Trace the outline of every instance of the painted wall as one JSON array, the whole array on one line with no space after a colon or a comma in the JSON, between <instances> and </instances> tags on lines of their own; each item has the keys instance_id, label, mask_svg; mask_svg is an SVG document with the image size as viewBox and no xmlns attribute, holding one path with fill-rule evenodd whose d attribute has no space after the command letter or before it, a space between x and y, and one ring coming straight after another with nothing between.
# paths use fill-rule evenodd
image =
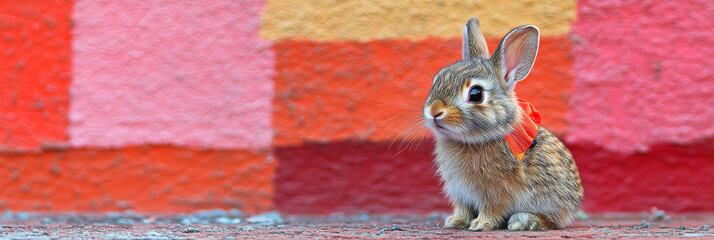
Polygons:
<instances>
[{"instance_id":1,"label":"painted wall","mask_svg":"<svg viewBox=\"0 0 714 240\"><path fill-rule=\"evenodd\" d=\"M128 210L163 212L234 207L250 213L276 209L286 213L377 212L425 212L448 210L431 162L433 146L427 131L410 127L436 70L460 58L461 29L468 18L478 16L491 50L509 29L522 24L537 24L543 33L539 54L533 71L516 89L519 96L532 102L543 114L543 125L555 132L571 149L581 172L586 194L583 209L591 212L647 210L653 206L675 212L714 211L714 170L714 162L708 154L714 149L712 60L707 57L714 55L713 4L708 1L510 1L505 4L492 1L220 1L216 0L98 1L81 0L27 1L0 1L0 162L0 210L99 211Z\"/></svg>"}]
</instances>

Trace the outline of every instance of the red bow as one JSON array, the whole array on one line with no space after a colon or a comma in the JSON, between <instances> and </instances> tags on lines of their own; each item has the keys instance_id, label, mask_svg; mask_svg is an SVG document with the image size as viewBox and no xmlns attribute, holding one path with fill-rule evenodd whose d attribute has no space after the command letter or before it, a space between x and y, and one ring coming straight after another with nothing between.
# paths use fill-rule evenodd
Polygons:
<instances>
[{"instance_id":1,"label":"red bow","mask_svg":"<svg viewBox=\"0 0 714 240\"><path fill-rule=\"evenodd\" d=\"M535 139L541 122L540 113L535 109L533 105L522 99L517 99L519 105L522 109L521 118L522 122L518 125L514 126L515 130L504 137L508 144L511 151L518 160L522 161L525 153L529 147L535 144Z\"/></svg>"}]
</instances>

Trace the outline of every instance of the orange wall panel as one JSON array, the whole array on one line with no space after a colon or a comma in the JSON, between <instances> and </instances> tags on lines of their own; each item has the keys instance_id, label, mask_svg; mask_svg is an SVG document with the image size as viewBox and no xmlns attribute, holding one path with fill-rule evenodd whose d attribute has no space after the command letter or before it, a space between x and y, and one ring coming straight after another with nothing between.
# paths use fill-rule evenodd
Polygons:
<instances>
[{"instance_id":1,"label":"orange wall panel","mask_svg":"<svg viewBox=\"0 0 714 240\"><path fill-rule=\"evenodd\" d=\"M236 208L251 213L273 209L273 190L272 179L276 163L268 152L260 153L230 150L194 150L165 146L138 146L125 148L104 150L88 149L77 149L50 151L39 153L14 153L6 152L0 155L0 162L4 163L0 171L0 207L17 211L112 211L130 209L146 212L176 212L215 208Z\"/></svg>"},{"instance_id":2,"label":"orange wall panel","mask_svg":"<svg viewBox=\"0 0 714 240\"><path fill-rule=\"evenodd\" d=\"M335 42L321 43L309 41L280 41L275 44L277 76L274 110L275 145L282 146L300 144L304 142L324 142L351 139L365 139L378 142L386 140L405 139L411 137L407 128L412 122L420 121L421 107L431 84L431 78L438 69L460 59L461 39L446 40L430 38L415 42L403 40L384 40L368 42ZM518 96L529 100L543 113L543 125L560 134L565 129L571 82L570 70L571 63L569 38L558 38L544 37L541 42L540 54L531 75L516 87ZM489 39L489 45L493 50L500 39ZM405 135L398 135L405 130Z\"/></svg>"},{"instance_id":3,"label":"orange wall panel","mask_svg":"<svg viewBox=\"0 0 714 240\"><path fill-rule=\"evenodd\" d=\"M0 100L0 148L16 148L35 149L45 143L67 142L66 129L68 125L69 87L71 80L71 15L73 1L62 0L50 1L36 1L4 0L0 3Z\"/></svg>"},{"instance_id":4,"label":"orange wall panel","mask_svg":"<svg viewBox=\"0 0 714 240\"><path fill-rule=\"evenodd\" d=\"M275 44L277 75L274 108L275 145L299 144L304 141L311 142L322 142L354 138L382 141L389 135L386 129L392 122L380 122L410 110L415 111L409 115L419 115L419 106L393 105L406 103L420 105L421 101L411 99L412 95L424 98L431 83L431 78L438 67L458 60L458 52L453 50L460 48L460 41L446 41L432 38L417 42L402 40L386 40L363 43L353 42L340 42L322 43L307 41L280 41Z\"/></svg>"}]
</instances>

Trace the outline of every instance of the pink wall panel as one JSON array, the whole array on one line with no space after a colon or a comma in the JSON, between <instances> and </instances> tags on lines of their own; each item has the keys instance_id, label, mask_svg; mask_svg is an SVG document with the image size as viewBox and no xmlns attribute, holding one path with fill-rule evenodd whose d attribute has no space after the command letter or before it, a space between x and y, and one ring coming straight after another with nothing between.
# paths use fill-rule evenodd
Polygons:
<instances>
[{"instance_id":1,"label":"pink wall panel","mask_svg":"<svg viewBox=\"0 0 714 240\"><path fill-rule=\"evenodd\" d=\"M269 42L258 39L262 1L184 0L176 1L130 1L84 0L77 1L73 17L76 24L73 30L73 82L71 88L72 97L69 133L71 143L76 146L114 146L149 144L171 144L215 148L266 148L272 143L271 108L273 91L274 57Z\"/></svg>"},{"instance_id":2,"label":"pink wall panel","mask_svg":"<svg viewBox=\"0 0 714 240\"><path fill-rule=\"evenodd\" d=\"M570 134L568 142L590 142L616 151L646 151L649 146L656 143L689 143L696 140L714 136L714 127L711 123L714 118L714 99L711 92L714 87L714 62L711 57L714 53L714 31L711 30L714 22L714 7L709 0L689 1L578 1L578 20L574 25L574 76Z\"/></svg>"}]
</instances>

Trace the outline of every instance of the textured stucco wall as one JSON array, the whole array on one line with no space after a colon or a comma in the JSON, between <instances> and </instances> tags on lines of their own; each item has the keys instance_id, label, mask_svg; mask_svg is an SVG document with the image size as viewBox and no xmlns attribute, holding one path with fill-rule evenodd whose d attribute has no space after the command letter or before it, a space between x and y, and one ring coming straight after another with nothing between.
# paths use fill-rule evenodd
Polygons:
<instances>
[{"instance_id":1,"label":"textured stucco wall","mask_svg":"<svg viewBox=\"0 0 714 240\"><path fill-rule=\"evenodd\" d=\"M669 143L688 144L714 135L714 113L712 91L714 87L713 77L714 33L712 29L714 4L710 1L654 1L650 2L634 1L581 1L579 5L579 20L574 26L574 37L577 41L572 51L575 57L573 74L575 78L572 103L571 122L569 141L587 141L606 148L621 151L644 150L657 143Z\"/></svg>"},{"instance_id":2,"label":"textured stucco wall","mask_svg":"<svg viewBox=\"0 0 714 240\"><path fill-rule=\"evenodd\" d=\"M679 2L601 1L553 2L514 1L504 5L479 2L372 2L368 1L314 4L303 1L269 1L264 14L261 35L275 40L277 83L274 115L276 155L280 163L276 173L276 205L281 211L301 213L368 210L429 212L433 209L444 209L448 204L434 187L432 172L417 174L407 169L431 163L430 143L404 151L419 153L401 157L384 158L382 153L399 149L400 140L411 140L409 133L384 140L395 126L409 126L408 116L421 113L412 96L423 96L430 83L429 75L460 56L460 35L463 22L473 15L480 17L482 29L492 51L502 35L516 25L535 22L544 34L533 73L516 87L518 96L530 100L543 113L545 126L555 131L568 145L580 166L586 197L583 206L586 211L645 211L655 206L672 211L713 211L714 191L700 188L714 182L709 173L714 166L707 153L713 149L710 120L713 83L710 79L711 31L706 30L713 20L709 12L714 5L705 1ZM389 173L370 168L374 162L389 162ZM404 197L414 199L413 204L401 204ZM406 183L389 181L393 177L403 179ZM390 150L390 140L397 141ZM407 103L395 107L391 103Z\"/></svg>"},{"instance_id":3,"label":"textured stucco wall","mask_svg":"<svg viewBox=\"0 0 714 240\"><path fill-rule=\"evenodd\" d=\"M645 211L654 206L673 212L714 211L714 172L710 154L714 149L712 66L714 6L710 1L477 1L335 1L279 0L257 1L183 0L131 1L85 0L21 1L0 1L0 165L0 209L55 211L109 211L131 209L140 211L169 212L214 208L236 208L251 213L276 209L286 213L328 214L334 212L428 212L449 210L432 167L432 140L425 128L409 132L411 121L418 121L422 102L431 82L431 76L441 67L460 59L462 26L469 17L478 16L490 49L514 26L536 23L544 34L533 72L515 88L519 97L527 99L543 113L543 125L554 131L570 148L579 166L586 194L582 207L588 212Z\"/></svg>"},{"instance_id":4,"label":"textured stucco wall","mask_svg":"<svg viewBox=\"0 0 714 240\"><path fill-rule=\"evenodd\" d=\"M261 1L4 1L0 2L0 25L2 29L2 62L0 94L3 98L0 124L3 134L0 138L0 187L0 209L56 211L99 211L132 209L140 211L166 212L213 208L236 208L252 213L273 209L275 161L270 150L273 136L271 125L273 92L274 54L270 42L259 38Z\"/></svg>"}]
</instances>

